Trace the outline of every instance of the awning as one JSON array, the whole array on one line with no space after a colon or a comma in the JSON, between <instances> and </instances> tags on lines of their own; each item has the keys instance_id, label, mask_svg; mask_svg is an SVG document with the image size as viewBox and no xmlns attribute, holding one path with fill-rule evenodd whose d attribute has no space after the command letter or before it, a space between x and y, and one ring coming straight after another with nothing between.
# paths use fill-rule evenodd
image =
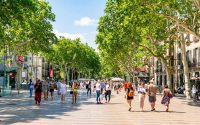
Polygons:
<instances>
[{"instance_id":1,"label":"awning","mask_svg":"<svg viewBox=\"0 0 200 125\"><path fill-rule=\"evenodd\" d=\"M7 72L16 72L17 71L17 67L5 67L4 64L0 64L0 71L1 73L4 72L4 67L6 71Z\"/></svg>"}]
</instances>

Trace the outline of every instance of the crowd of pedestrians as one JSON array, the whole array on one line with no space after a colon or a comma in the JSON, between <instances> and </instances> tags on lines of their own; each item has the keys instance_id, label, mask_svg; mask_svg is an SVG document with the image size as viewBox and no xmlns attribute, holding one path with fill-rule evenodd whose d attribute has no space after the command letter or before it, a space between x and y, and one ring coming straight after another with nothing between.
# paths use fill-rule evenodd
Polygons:
<instances>
[{"instance_id":1,"label":"crowd of pedestrians","mask_svg":"<svg viewBox=\"0 0 200 125\"><path fill-rule=\"evenodd\" d=\"M85 91L87 95L91 97L91 96L93 92L93 96L96 92L96 104L110 103L112 91L116 91L116 96L121 93L125 93L125 97L127 101L129 108L128 106L128 111L132 111L133 105L132 101L134 100L134 96L137 94L139 99L140 107L141 111L144 111L144 103L147 96L148 96L148 100L150 104L151 109L149 110L154 111L156 111L155 107L156 97L158 91L158 87L155 85L153 80L150 80L148 84L145 84L142 80L139 86L135 87L132 83L128 82L112 82L108 80L99 80L95 82L90 80L86 81L82 81L78 82L76 81L72 82L70 92L72 99L72 104L76 104L77 102L78 95L78 91ZM35 93L35 103L36 105L40 105L41 101L42 93L45 101L48 101L49 94L50 92L50 100L54 100L54 93L55 89L56 89L58 93L56 94L60 95L61 101L61 103L65 103L65 96L67 92L67 87L66 83L64 79L59 80L61 81L56 82L53 80L46 79L42 81L38 79L36 79L35 84L30 78L29 83L30 97L32 97L33 90ZM168 112L169 110L170 99L172 98L172 94L170 90L167 85L166 85L163 90L161 95L162 95L161 105L162 104L166 106L166 110L164 111Z\"/></svg>"},{"instance_id":2,"label":"crowd of pedestrians","mask_svg":"<svg viewBox=\"0 0 200 125\"><path fill-rule=\"evenodd\" d=\"M134 89L133 85L129 82L130 83L124 83L125 90L126 92L126 96L127 102L129 106L128 111L132 111L132 102L134 98L135 94L136 90L137 91L139 99L140 107L141 111L144 111L144 101L146 97L147 96L148 96L148 100L150 104L150 108L151 107L150 111L155 111L156 97L158 91L158 87L155 85L153 80L151 80L150 79L149 84L145 84L142 80L141 82L137 89ZM168 87L169 86L165 85L163 90L161 94L162 98L161 103L162 104L166 106L166 110L164 111L168 112L169 111L169 107L170 101L172 97L172 93Z\"/></svg>"}]
</instances>

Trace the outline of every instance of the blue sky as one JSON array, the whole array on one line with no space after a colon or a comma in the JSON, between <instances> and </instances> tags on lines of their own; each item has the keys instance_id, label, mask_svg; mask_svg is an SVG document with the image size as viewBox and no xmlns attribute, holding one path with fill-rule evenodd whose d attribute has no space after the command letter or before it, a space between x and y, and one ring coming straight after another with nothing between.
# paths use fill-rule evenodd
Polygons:
<instances>
[{"instance_id":1,"label":"blue sky","mask_svg":"<svg viewBox=\"0 0 200 125\"><path fill-rule=\"evenodd\" d=\"M96 49L98 47L95 43L96 31L99 17L103 15L104 7L105 9L106 0L47 0L50 4L52 6L52 10L55 14L56 16L56 20L57 21L53 22L54 32L57 36L64 36L73 39L80 37L83 42L87 42L89 46L90 46Z\"/></svg>"}]
</instances>

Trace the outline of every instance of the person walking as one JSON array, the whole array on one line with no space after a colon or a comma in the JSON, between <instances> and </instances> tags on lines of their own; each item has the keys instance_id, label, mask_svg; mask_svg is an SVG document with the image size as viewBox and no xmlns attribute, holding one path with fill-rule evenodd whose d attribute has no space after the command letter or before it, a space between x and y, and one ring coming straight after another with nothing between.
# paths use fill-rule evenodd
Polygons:
<instances>
[{"instance_id":1,"label":"person walking","mask_svg":"<svg viewBox=\"0 0 200 125\"><path fill-rule=\"evenodd\" d=\"M91 81L89 81L89 83L87 85L87 97L88 95L89 93L91 97Z\"/></svg>"},{"instance_id":2,"label":"person walking","mask_svg":"<svg viewBox=\"0 0 200 125\"><path fill-rule=\"evenodd\" d=\"M34 86L31 78L29 81L29 86L30 96L28 97L32 97L33 90Z\"/></svg>"},{"instance_id":3,"label":"person walking","mask_svg":"<svg viewBox=\"0 0 200 125\"><path fill-rule=\"evenodd\" d=\"M144 103L146 92L145 83L143 82L141 82L140 86L138 88L138 92L140 105L140 109L143 111Z\"/></svg>"},{"instance_id":4,"label":"person walking","mask_svg":"<svg viewBox=\"0 0 200 125\"><path fill-rule=\"evenodd\" d=\"M65 95L67 91L67 87L65 82L63 78L61 81L61 84L59 85L59 89L61 96L61 103L64 103L65 99Z\"/></svg>"},{"instance_id":5,"label":"person walking","mask_svg":"<svg viewBox=\"0 0 200 125\"><path fill-rule=\"evenodd\" d=\"M148 92L149 100L151 107L151 111L154 111L155 109L156 95L158 88L155 84L154 86L154 81L152 80L149 81L150 84L148 86Z\"/></svg>"},{"instance_id":6,"label":"person walking","mask_svg":"<svg viewBox=\"0 0 200 125\"><path fill-rule=\"evenodd\" d=\"M84 88L84 84L82 80L80 83L80 88L82 92Z\"/></svg>"},{"instance_id":7,"label":"person walking","mask_svg":"<svg viewBox=\"0 0 200 125\"><path fill-rule=\"evenodd\" d=\"M61 95L60 90L61 86L60 88L61 83L62 85L61 80L58 80L57 84L56 82L57 94L60 95Z\"/></svg>"},{"instance_id":8,"label":"person walking","mask_svg":"<svg viewBox=\"0 0 200 125\"><path fill-rule=\"evenodd\" d=\"M53 100L54 91L55 81L53 80L50 82L49 89L51 97L51 100Z\"/></svg>"},{"instance_id":9,"label":"person walking","mask_svg":"<svg viewBox=\"0 0 200 125\"><path fill-rule=\"evenodd\" d=\"M101 88L100 91L100 104L102 104L102 102L105 96L105 91L104 93L106 85L105 83L107 82L104 80L103 79L100 83Z\"/></svg>"},{"instance_id":10,"label":"person walking","mask_svg":"<svg viewBox=\"0 0 200 125\"><path fill-rule=\"evenodd\" d=\"M192 93L193 101L194 101L198 100L196 98L197 89L195 85L193 85L192 89Z\"/></svg>"},{"instance_id":11,"label":"person walking","mask_svg":"<svg viewBox=\"0 0 200 125\"><path fill-rule=\"evenodd\" d=\"M168 112L169 110L170 99L172 98L172 93L168 87L168 85L165 85L162 93L163 97L161 103L162 105L163 103L166 107L166 110L164 111Z\"/></svg>"},{"instance_id":12,"label":"person walking","mask_svg":"<svg viewBox=\"0 0 200 125\"><path fill-rule=\"evenodd\" d=\"M114 87L117 94L119 94L119 91L120 85L117 81L115 84L115 87Z\"/></svg>"},{"instance_id":13,"label":"person walking","mask_svg":"<svg viewBox=\"0 0 200 125\"><path fill-rule=\"evenodd\" d=\"M110 81L107 81L106 84L105 91L105 95L106 103L109 103L110 102L111 94L111 88L112 90L110 83Z\"/></svg>"},{"instance_id":14,"label":"person walking","mask_svg":"<svg viewBox=\"0 0 200 125\"><path fill-rule=\"evenodd\" d=\"M102 103L100 101L101 87L100 82L98 80L95 86L96 90L96 100L97 104L98 104Z\"/></svg>"},{"instance_id":15,"label":"person walking","mask_svg":"<svg viewBox=\"0 0 200 125\"><path fill-rule=\"evenodd\" d=\"M42 85L43 86L44 100L46 100L47 102L48 98L48 94L49 86L47 80L45 79Z\"/></svg>"},{"instance_id":16,"label":"person walking","mask_svg":"<svg viewBox=\"0 0 200 125\"><path fill-rule=\"evenodd\" d=\"M35 93L35 101L36 105L40 105L41 100L42 88L42 84L38 78L36 81L36 84L34 85Z\"/></svg>"},{"instance_id":17,"label":"person walking","mask_svg":"<svg viewBox=\"0 0 200 125\"><path fill-rule=\"evenodd\" d=\"M128 86L126 94L127 96L127 103L129 104L129 108L128 111L131 111L132 107L132 101L134 98L134 94L135 96L134 92L135 94L134 89L131 83L128 83Z\"/></svg>"},{"instance_id":18,"label":"person walking","mask_svg":"<svg viewBox=\"0 0 200 125\"><path fill-rule=\"evenodd\" d=\"M72 92L73 90L72 97L72 104L76 104L77 100L78 88L79 87L77 83L75 81L72 86Z\"/></svg>"}]
</instances>

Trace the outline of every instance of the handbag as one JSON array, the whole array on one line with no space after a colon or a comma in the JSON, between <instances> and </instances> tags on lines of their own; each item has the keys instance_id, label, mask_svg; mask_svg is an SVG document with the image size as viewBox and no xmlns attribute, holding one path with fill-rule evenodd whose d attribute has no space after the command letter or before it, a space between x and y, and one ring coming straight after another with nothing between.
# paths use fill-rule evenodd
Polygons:
<instances>
[{"instance_id":1,"label":"handbag","mask_svg":"<svg viewBox=\"0 0 200 125\"><path fill-rule=\"evenodd\" d=\"M171 92L169 93L168 94L169 99L170 98L174 97L173 96Z\"/></svg>"},{"instance_id":2,"label":"handbag","mask_svg":"<svg viewBox=\"0 0 200 125\"><path fill-rule=\"evenodd\" d=\"M70 94L73 94L73 92L74 91L70 90Z\"/></svg>"}]
</instances>

